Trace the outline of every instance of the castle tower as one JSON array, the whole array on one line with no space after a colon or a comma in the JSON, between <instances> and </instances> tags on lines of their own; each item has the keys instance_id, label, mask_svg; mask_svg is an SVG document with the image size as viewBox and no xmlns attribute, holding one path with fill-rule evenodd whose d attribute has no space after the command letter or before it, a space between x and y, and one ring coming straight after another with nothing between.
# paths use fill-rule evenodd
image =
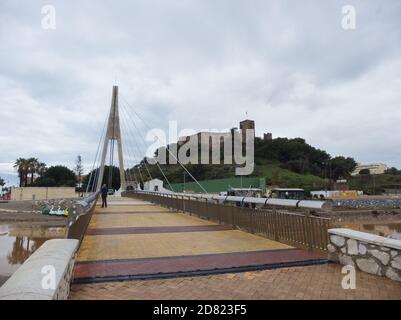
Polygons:
<instances>
[{"instance_id":1,"label":"castle tower","mask_svg":"<svg viewBox=\"0 0 401 320\"><path fill-rule=\"evenodd\" d=\"M240 122L240 129L242 136L242 141L245 142L246 140L246 130L253 130L253 134L255 137L255 122L252 120L244 120Z\"/></svg>"}]
</instances>

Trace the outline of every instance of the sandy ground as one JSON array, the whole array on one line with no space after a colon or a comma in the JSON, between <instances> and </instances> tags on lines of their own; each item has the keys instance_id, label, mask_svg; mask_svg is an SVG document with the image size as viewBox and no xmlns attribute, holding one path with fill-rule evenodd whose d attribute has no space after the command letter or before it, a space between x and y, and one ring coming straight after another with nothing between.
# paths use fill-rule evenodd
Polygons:
<instances>
[{"instance_id":1,"label":"sandy ground","mask_svg":"<svg viewBox=\"0 0 401 320\"><path fill-rule=\"evenodd\" d=\"M44 225L59 226L64 226L66 222L66 218L62 217L43 215L36 213L32 210L32 201L11 201L7 202L0 202L0 222L30 222L32 223L39 222Z\"/></svg>"},{"instance_id":2,"label":"sandy ground","mask_svg":"<svg viewBox=\"0 0 401 320\"><path fill-rule=\"evenodd\" d=\"M10 212L0 211L0 222L21 222L40 223L41 225L58 226L64 226L66 223L66 217L58 217L38 214L34 213Z\"/></svg>"},{"instance_id":3,"label":"sandy ground","mask_svg":"<svg viewBox=\"0 0 401 320\"><path fill-rule=\"evenodd\" d=\"M4 209L5 210L27 211L31 211L32 209L32 201L9 201L7 202L0 202L0 210Z\"/></svg>"}]
</instances>

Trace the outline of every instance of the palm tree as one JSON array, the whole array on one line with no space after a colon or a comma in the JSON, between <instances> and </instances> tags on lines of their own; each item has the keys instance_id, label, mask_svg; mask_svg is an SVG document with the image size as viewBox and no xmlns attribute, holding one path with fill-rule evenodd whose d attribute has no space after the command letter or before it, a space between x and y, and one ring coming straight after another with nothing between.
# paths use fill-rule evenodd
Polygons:
<instances>
[{"instance_id":1,"label":"palm tree","mask_svg":"<svg viewBox=\"0 0 401 320\"><path fill-rule=\"evenodd\" d=\"M36 167L36 171L39 175L40 177L46 172L47 168L45 163L43 162L38 162Z\"/></svg>"},{"instance_id":2,"label":"palm tree","mask_svg":"<svg viewBox=\"0 0 401 320\"><path fill-rule=\"evenodd\" d=\"M19 185L21 186L19 187L26 186L27 182L28 168L29 167L28 160L24 158L18 158L15 163L13 167L17 169L20 181Z\"/></svg>"},{"instance_id":3,"label":"palm tree","mask_svg":"<svg viewBox=\"0 0 401 320\"><path fill-rule=\"evenodd\" d=\"M28 173L31 174L31 178L30 185L32 185L34 181L34 174L36 173L38 164L39 162L37 158L30 157L32 158L27 159L28 165Z\"/></svg>"}]
</instances>

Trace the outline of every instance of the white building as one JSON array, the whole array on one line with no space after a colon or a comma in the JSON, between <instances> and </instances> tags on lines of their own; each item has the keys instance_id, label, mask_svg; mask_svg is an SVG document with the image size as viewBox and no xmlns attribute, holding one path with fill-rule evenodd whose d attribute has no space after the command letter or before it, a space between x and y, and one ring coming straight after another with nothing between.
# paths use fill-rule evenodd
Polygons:
<instances>
[{"instance_id":1,"label":"white building","mask_svg":"<svg viewBox=\"0 0 401 320\"><path fill-rule=\"evenodd\" d=\"M355 169L351 174L353 176L358 175L361 170L368 169L371 175L372 174L383 174L388 169L387 165L378 163L379 164L358 164Z\"/></svg>"},{"instance_id":2,"label":"white building","mask_svg":"<svg viewBox=\"0 0 401 320\"><path fill-rule=\"evenodd\" d=\"M151 191L168 192L172 192L169 190L164 188L163 185L163 181L159 179L156 178L145 182L144 185L144 191Z\"/></svg>"}]
</instances>

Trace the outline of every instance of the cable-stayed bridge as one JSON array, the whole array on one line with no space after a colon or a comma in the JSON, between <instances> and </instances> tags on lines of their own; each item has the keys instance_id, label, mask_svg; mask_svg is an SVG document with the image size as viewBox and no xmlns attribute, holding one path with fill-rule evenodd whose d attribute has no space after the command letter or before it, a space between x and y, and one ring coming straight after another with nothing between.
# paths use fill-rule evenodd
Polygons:
<instances>
[{"instance_id":1,"label":"cable-stayed bridge","mask_svg":"<svg viewBox=\"0 0 401 320\"><path fill-rule=\"evenodd\" d=\"M150 130L148 123L127 102L119 103L118 86L113 86L110 112L103 130L97 151L87 191L97 194L105 181L111 189L112 171L105 175L105 164L113 166L117 157L118 161L122 197L110 197L107 208L96 207L85 231L78 255L74 278L76 283L168 277L263 269L267 268L324 263L326 259L318 253L326 251L329 220L299 213L288 213L283 208L324 210L327 204L321 201L306 201L213 195L206 192L199 194L177 193L172 191L171 184L159 163L150 164L143 160L146 152L145 136L141 127ZM167 188L163 190L142 190L143 186L152 178L150 165L157 166ZM189 170L174 156L177 162L195 182L199 184Z\"/></svg>"},{"instance_id":2,"label":"cable-stayed bridge","mask_svg":"<svg viewBox=\"0 0 401 320\"><path fill-rule=\"evenodd\" d=\"M336 278L333 272L340 273L338 268L327 265L327 252L329 241L330 219L314 216L315 212L331 210L330 203L320 201L262 198L209 194L175 155L171 155L187 174L204 192L199 194L174 192L162 165L156 161L151 164L144 160L146 149L144 130L152 129L140 114L125 101L120 104L118 86L113 86L111 106L100 138L87 187L87 196L77 203L76 212L69 217L68 239L48 240L0 289L0 299L64 299L69 297L69 287L73 285L72 298L108 299L117 297L127 299L137 296L131 290L135 281L151 279L168 279L229 274L226 279L236 279L238 274L262 272L275 269L292 270L296 267L314 268L306 271L313 278L316 270L324 270L331 284ZM102 207L98 200L100 191L104 182L107 189L112 189L116 172L105 169L113 166L118 161L120 188L119 193L108 197L108 206ZM156 166L167 188L142 190L153 179L151 165ZM43 264L49 271L49 277L54 266L55 288L43 288ZM250 282L245 281L238 290L252 290ZM227 284L217 291L231 290L232 283ZM266 289L277 292L278 287L270 283ZM383 286L379 280L374 280L374 286ZM345 229L334 229L338 232L350 232ZM389 287L398 289L397 285L385 284ZM284 277L282 281L287 282L292 278ZM199 286L200 292L209 290ZM315 277L318 287L321 280ZM307 290L310 282L303 284ZM399 297L398 293L391 296Z\"/></svg>"}]
</instances>

